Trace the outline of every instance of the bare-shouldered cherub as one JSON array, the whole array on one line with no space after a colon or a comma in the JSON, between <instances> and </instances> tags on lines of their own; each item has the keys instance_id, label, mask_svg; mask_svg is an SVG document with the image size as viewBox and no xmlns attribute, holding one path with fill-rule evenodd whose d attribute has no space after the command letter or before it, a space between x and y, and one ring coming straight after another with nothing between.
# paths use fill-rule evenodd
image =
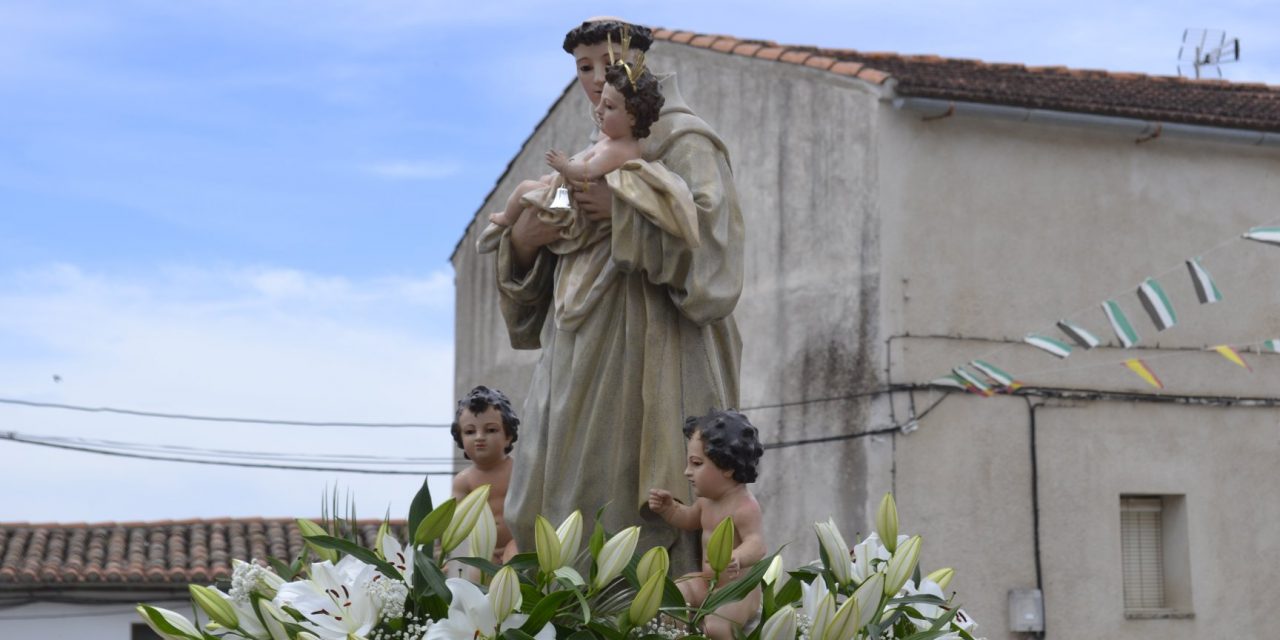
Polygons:
<instances>
[{"instance_id":1,"label":"bare-shouldered cherub","mask_svg":"<svg viewBox=\"0 0 1280 640\"><path fill-rule=\"evenodd\" d=\"M516 416L509 400L502 392L478 385L459 401L451 432L457 445L472 464L454 476L451 496L460 501L473 490L486 484L490 485L489 504L495 518L497 537L491 560L500 564L514 556L517 551L514 539L503 518L505 498L509 486L513 461L509 455L518 436L519 420Z\"/></svg>"},{"instance_id":2,"label":"bare-shouldered cherub","mask_svg":"<svg viewBox=\"0 0 1280 640\"><path fill-rule=\"evenodd\" d=\"M712 412L705 416L689 419L684 427L687 444L687 465L685 473L693 488L696 498L692 504L686 506L675 501L669 491L651 488L648 506L671 525L684 530L702 530L703 556L715 526L728 516L734 521L735 537L731 561L720 577L722 582L734 580L746 569L762 559L767 551L763 533L761 508L746 484L756 481L758 463L763 451L755 428L743 414L729 410ZM704 620L704 632L714 640L731 640L759 610L761 594L758 588L741 601L722 606ZM705 563L702 571L684 576L677 583L686 601L693 606L700 606L707 596L713 573Z\"/></svg>"},{"instance_id":3,"label":"bare-shouldered cherub","mask_svg":"<svg viewBox=\"0 0 1280 640\"><path fill-rule=\"evenodd\" d=\"M650 126L657 120L664 101L656 78L650 71L629 72L629 67L620 63L609 66L606 72L606 81L594 113L602 135L591 147L571 157L559 150L548 151L545 156L547 163L563 177L566 184L580 187L622 167L627 161L641 159L640 140L648 135ZM550 174L537 180L527 180L520 183L509 198L504 211L491 214L490 221L501 226L512 226L526 206L520 200L528 192L538 188L549 187L555 182L555 174Z\"/></svg>"}]
</instances>

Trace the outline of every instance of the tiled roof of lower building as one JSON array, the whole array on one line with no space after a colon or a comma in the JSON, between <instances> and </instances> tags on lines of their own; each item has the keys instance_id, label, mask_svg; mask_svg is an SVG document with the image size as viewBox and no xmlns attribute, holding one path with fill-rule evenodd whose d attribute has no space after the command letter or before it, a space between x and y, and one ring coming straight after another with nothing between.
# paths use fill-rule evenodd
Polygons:
<instances>
[{"instance_id":1,"label":"tiled roof of lower building","mask_svg":"<svg viewBox=\"0 0 1280 640\"><path fill-rule=\"evenodd\" d=\"M1222 80L1193 80L1188 78L1053 67L1032 67L926 55L906 55L784 45L767 41L658 29L654 33L656 39L738 55L815 68L882 85L892 79L896 95L1093 114L1196 125L1262 131L1280 131L1280 87L1254 83L1235 83Z\"/></svg>"},{"instance_id":2,"label":"tiled roof of lower building","mask_svg":"<svg viewBox=\"0 0 1280 640\"><path fill-rule=\"evenodd\" d=\"M266 561L269 556L291 561L302 549L303 541L294 519L227 518L206 520L80 524L0 523L0 590L44 588L141 587L171 586L210 582L231 577L231 559ZM371 547L381 521L359 521L360 538L365 547ZM392 522L401 529L404 522Z\"/></svg>"}]
</instances>

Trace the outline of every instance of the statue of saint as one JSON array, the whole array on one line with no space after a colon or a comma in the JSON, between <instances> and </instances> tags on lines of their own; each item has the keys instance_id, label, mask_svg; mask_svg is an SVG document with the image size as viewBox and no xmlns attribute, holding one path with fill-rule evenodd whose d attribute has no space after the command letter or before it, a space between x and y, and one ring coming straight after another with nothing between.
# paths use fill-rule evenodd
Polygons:
<instances>
[{"instance_id":1,"label":"statue of saint","mask_svg":"<svg viewBox=\"0 0 1280 640\"><path fill-rule=\"evenodd\" d=\"M647 507L650 488L664 489L685 504L691 503L682 430L686 418L738 405L741 340L732 315L743 285L743 224L727 150L717 134L685 104L672 76L659 76L663 102L659 118L640 142L642 158L678 176L691 194L694 210L687 218L666 209L681 198L646 197L639 180L597 180L569 185L573 204L599 230L596 241L566 252L550 250L564 231L538 215L522 214L509 226L491 224L480 239L482 250L495 250L500 304L514 348L541 350L522 411L521 447L517 448L506 508L507 522L522 550L532 550L534 519L539 513L556 523L578 508L588 519L604 505L603 523L610 531L641 524L640 549L660 544L671 549L673 566L685 571L695 566L698 539L668 525ZM605 74L626 35L630 57L647 50L652 42L650 29L610 18L591 19L567 33L563 49L572 55L580 84L592 106L598 106L607 84Z\"/></svg>"}]
</instances>

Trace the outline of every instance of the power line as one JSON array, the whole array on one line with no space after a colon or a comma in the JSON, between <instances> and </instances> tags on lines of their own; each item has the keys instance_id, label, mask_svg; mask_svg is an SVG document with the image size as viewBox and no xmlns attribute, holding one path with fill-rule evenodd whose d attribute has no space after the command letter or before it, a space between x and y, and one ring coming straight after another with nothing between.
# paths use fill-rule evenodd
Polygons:
<instances>
[{"instance_id":1,"label":"power line","mask_svg":"<svg viewBox=\"0 0 1280 640\"><path fill-rule=\"evenodd\" d=\"M93 407L59 403L43 402L6 398L0 398L0 404L6 404L38 408L58 409L94 413L109 413L143 417L200 421L320 427L385 428L450 428L450 424L424 423L397 423L285 420L259 418L248 418L157 412L109 407Z\"/></svg>"},{"instance_id":2,"label":"power line","mask_svg":"<svg viewBox=\"0 0 1280 640\"><path fill-rule=\"evenodd\" d=\"M221 460L204 460L118 451L60 442L49 441L30 437L14 432L0 432L0 439L18 443L111 456L160 461L207 465L299 471L337 472L381 475L450 476L454 475L452 471L435 471L380 469L364 469L360 468L237 462Z\"/></svg>"}]
</instances>

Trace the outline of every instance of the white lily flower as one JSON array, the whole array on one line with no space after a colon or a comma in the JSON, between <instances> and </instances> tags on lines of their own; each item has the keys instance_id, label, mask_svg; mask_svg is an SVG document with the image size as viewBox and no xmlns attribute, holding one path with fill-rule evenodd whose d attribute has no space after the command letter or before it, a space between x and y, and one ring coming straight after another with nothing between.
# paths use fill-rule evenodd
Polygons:
<instances>
[{"instance_id":1,"label":"white lily flower","mask_svg":"<svg viewBox=\"0 0 1280 640\"><path fill-rule=\"evenodd\" d=\"M777 610L765 623L761 635L761 640L795 640L798 623L795 609L788 605Z\"/></svg>"},{"instance_id":2,"label":"white lily flower","mask_svg":"<svg viewBox=\"0 0 1280 640\"><path fill-rule=\"evenodd\" d=\"M425 636L425 640L495 640L504 630L521 627L529 617L525 614L511 613L500 623L488 597L470 582L457 578L450 578L445 581L453 596L447 618L432 625ZM555 627L547 624L534 634L535 640L555 640Z\"/></svg>"},{"instance_id":3,"label":"white lily flower","mask_svg":"<svg viewBox=\"0 0 1280 640\"><path fill-rule=\"evenodd\" d=\"M833 518L829 518L827 522L814 523L814 527L818 537L820 545L825 554L830 569L841 586L850 583L853 573L849 550Z\"/></svg>"},{"instance_id":4,"label":"white lily flower","mask_svg":"<svg viewBox=\"0 0 1280 640\"><path fill-rule=\"evenodd\" d=\"M412 584L414 568L413 560L414 556L413 546L403 547L394 536L387 534L381 537L378 550L382 557L399 571L405 584Z\"/></svg>"},{"instance_id":5,"label":"white lily flower","mask_svg":"<svg viewBox=\"0 0 1280 640\"><path fill-rule=\"evenodd\" d=\"M369 582L377 575L376 568L351 556L346 556L336 565L327 561L311 564L310 580L301 580L285 584L279 589L275 600L279 605L292 607L310 623L310 631L325 640L346 640L349 634L364 636L378 623L378 609L368 590Z\"/></svg>"},{"instance_id":6,"label":"white lily flower","mask_svg":"<svg viewBox=\"0 0 1280 640\"><path fill-rule=\"evenodd\" d=\"M884 573L875 573L858 587L851 597L859 602L860 618L857 625L858 630L866 626L879 609L884 589Z\"/></svg>"},{"instance_id":7,"label":"white lily flower","mask_svg":"<svg viewBox=\"0 0 1280 640\"><path fill-rule=\"evenodd\" d=\"M820 579L816 579L811 583L801 583L802 593L800 604L801 611L812 620L814 612L816 612L819 604L829 592L824 581Z\"/></svg>"},{"instance_id":8,"label":"white lily flower","mask_svg":"<svg viewBox=\"0 0 1280 640\"><path fill-rule=\"evenodd\" d=\"M853 547L853 562L852 571L854 579L860 583L864 581L878 570L874 562L878 560L887 562L891 558L891 554L883 544L876 533L872 532L861 542Z\"/></svg>"}]
</instances>

